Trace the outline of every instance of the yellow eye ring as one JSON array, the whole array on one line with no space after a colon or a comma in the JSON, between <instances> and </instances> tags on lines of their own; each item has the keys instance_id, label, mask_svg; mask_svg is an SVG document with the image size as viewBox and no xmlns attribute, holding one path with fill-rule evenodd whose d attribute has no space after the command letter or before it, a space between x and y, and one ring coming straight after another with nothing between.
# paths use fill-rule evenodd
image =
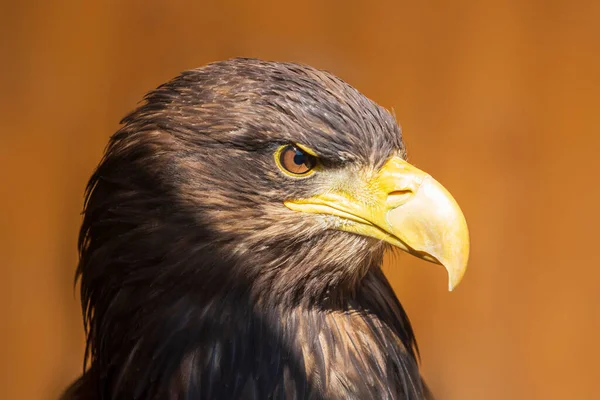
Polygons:
<instances>
[{"instance_id":1,"label":"yellow eye ring","mask_svg":"<svg viewBox=\"0 0 600 400\"><path fill-rule=\"evenodd\" d=\"M314 153L310 154L303 146L301 147L297 145L285 145L278 148L274 155L276 164L282 172L289 176L297 178L303 178L313 174L318 164L318 160Z\"/></svg>"}]
</instances>

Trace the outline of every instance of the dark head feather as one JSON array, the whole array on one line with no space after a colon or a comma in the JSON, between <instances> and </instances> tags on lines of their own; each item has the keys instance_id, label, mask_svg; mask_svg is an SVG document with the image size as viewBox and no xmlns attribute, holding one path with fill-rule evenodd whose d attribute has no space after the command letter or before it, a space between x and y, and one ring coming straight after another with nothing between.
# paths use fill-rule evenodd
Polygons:
<instances>
[{"instance_id":1,"label":"dark head feather","mask_svg":"<svg viewBox=\"0 0 600 400\"><path fill-rule=\"evenodd\" d=\"M103 399L345 398L416 399L425 396L417 365L415 341L410 323L380 269L385 245L374 239L334 230L323 219L290 211L282 203L289 196L310 196L325 184L317 176L309 180L291 180L274 169L273 152L283 144L300 143L318 150L323 164L341 174L380 166L393 154L405 154L399 127L391 114L333 75L306 66L249 59L233 59L186 72L148 94L145 103L123 120L123 126L111 139L104 157L89 182L80 239L79 277L88 342L89 370L72 391Z\"/></svg>"}]
</instances>

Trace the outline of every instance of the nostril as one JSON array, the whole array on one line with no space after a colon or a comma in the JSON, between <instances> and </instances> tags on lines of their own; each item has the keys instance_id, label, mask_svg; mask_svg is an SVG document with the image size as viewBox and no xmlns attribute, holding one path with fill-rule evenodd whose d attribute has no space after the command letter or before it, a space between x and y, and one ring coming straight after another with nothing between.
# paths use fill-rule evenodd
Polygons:
<instances>
[{"instance_id":1,"label":"nostril","mask_svg":"<svg viewBox=\"0 0 600 400\"><path fill-rule=\"evenodd\" d=\"M389 193L389 196L399 196L408 194L412 193L412 190L410 189L405 189L403 190L396 190Z\"/></svg>"},{"instance_id":2,"label":"nostril","mask_svg":"<svg viewBox=\"0 0 600 400\"><path fill-rule=\"evenodd\" d=\"M389 193L387 199L387 203L390 205L394 206L398 206L402 204L410 198L413 193L414 192L410 189L407 189L403 190L396 190Z\"/></svg>"}]
</instances>

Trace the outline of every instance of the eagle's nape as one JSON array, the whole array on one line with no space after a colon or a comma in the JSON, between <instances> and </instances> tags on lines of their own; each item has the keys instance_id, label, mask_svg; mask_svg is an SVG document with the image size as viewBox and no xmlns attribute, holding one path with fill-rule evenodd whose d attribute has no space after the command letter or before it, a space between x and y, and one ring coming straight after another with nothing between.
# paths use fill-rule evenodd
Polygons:
<instances>
[{"instance_id":1,"label":"eagle's nape","mask_svg":"<svg viewBox=\"0 0 600 400\"><path fill-rule=\"evenodd\" d=\"M406 157L400 131L392 115L329 73L294 64L235 59L188 71L149 94L144 104L123 120L123 127L112 137L104 157L89 183L80 240L79 275L88 340L89 369L64 398L130 399L313 398L376 398L417 399L429 396L418 372L416 341L408 319L380 268L384 250L391 244L447 266L451 285L461 279L469 248L462 213L440 185L402 160ZM383 189L412 199L411 214L391 215L377 207ZM307 154L318 157L318 169L310 176L301 168L287 174L279 155L288 145L294 149L289 159L305 163ZM434 251L430 243L440 241L438 229L446 233L446 240ZM418 184L406 193L407 185L393 186L400 181ZM431 204L443 204L439 212L430 212ZM400 209L394 202L389 211Z\"/></svg>"}]
</instances>

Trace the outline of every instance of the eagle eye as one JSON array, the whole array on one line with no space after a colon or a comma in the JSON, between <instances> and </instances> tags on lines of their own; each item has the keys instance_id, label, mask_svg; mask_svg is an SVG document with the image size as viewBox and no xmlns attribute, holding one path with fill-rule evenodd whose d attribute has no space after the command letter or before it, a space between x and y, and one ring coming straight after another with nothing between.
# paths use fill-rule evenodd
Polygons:
<instances>
[{"instance_id":1,"label":"eagle eye","mask_svg":"<svg viewBox=\"0 0 600 400\"><path fill-rule=\"evenodd\" d=\"M317 164L317 158L295 145L286 145L279 148L275 155L275 158L278 166L285 174L297 177L301 177L309 175L313 172L315 167Z\"/></svg>"}]
</instances>

